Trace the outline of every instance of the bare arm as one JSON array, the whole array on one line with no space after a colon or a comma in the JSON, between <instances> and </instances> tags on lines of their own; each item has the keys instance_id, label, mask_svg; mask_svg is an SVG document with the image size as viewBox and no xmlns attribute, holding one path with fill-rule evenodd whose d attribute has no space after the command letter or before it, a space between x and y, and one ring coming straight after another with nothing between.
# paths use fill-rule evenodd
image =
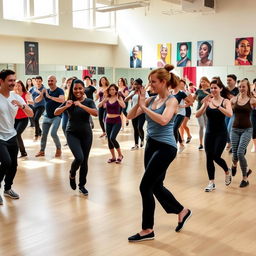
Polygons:
<instances>
[{"instance_id":1,"label":"bare arm","mask_svg":"<svg viewBox=\"0 0 256 256\"><path fill-rule=\"evenodd\" d=\"M72 106L73 102L74 101L68 100L64 106L56 108L54 112L54 115L57 116L61 114L67 109Z\"/></svg>"},{"instance_id":2,"label":"bare arm","mask_svg":"<svg viewBox=\"0 0 256 256\"><path fill-rule=\"evenodd\" d=\"M169 99L168 99L165 104L166 106L164 112L161 114L156 113L150 109L146 107L146 105L140 103L140 106L145 113L154 121L159 124L163 126L167 125L173 117L177 109L178 103L177 99L174 97Z\"/></svg>"},{"instance_id":3,"label":"bare arm","mask_svg":"<svg viewBox=\"0 0 256 256\"><path fill-rule=\"evenodd\" d=\"M122 108L125 108L126 106L124 101L122 97L117 97L117 100L119 104Z\"/></svg>"},{"instance_id":4,"label":"bare arm","mask_svg":"<svg viewBox=\"0 0 256 256\"><path fill-rule=\"evenodd\" d=\"M215 104L212 105L218 108L225 116L230 117L233 115L232 107L231 106L231 102L227 99L225 99L224 104L224 106L218 105L220 106L216 106Z\"/></svg>"}]
</instances>

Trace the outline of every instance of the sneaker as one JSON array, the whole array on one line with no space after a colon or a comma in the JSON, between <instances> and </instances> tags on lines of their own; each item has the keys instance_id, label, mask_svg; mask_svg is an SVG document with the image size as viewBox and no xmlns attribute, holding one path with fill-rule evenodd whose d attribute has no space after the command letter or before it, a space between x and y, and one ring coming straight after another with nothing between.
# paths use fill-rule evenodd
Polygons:
<instances>
[{"instance_id":1,"label":"sneaker","mask_svg":"<svg viewBox=\"0 0 256 256\"><path fill-rule=\"evenodd\" d=\"M3 200L0 194L0 205L3 205Z\"/></svg>"},{"instance_id":2,"label":"sneaker","mask_svg":"<svg viewBox=\"0 0 256 256\"><path fill-rule=\"evenodd\" d=\"M11 189L9 190L4 191L4 196L11 197L9 198L15 199L19 199L19 195Z\"/></svg>"},{"instance_id":3,"label":"sneaker","mask_svg":"<svg viewBox=\"0 0 256 256\"><path fill-rule=\"evenodd\" d=\"M74 190L76 190L76 181L75 177L70 177L72 176L69 177L70 183L70 187Z\"/></svg>"},{"instance_id":4,"label":"sneaker","mask_svg":"<svg viewBox=\"0 0 256 256\"><path fill-rule=\"evenodd\" d=\"M203 150L204 149L202 144L200 144L198 148L198 150Z\"/></svg>"},{"instance_id":5,"label":"sneaker","mask_svg":"<svg viewBox=\"0 0 256 256\"><path fill-rule=\"evenodd\" d=\"M185 146L181 144L180 144L179 148L178 153L182 153L185 148Z\"/></svg>"},{"instance_id":6,"label":"sneaker","mask_svg":"<svg viewBox=\"0 0 256 256\"><path fill-rule=\"evenodd\" d=\"M18 157L20 158L28 156L27 155L27 153L26 152L22 152L20 156Z\"/></svg>"},{"instance_id":7,"label":"sneaker","mask_svg":"<svg viewBox=\"0 0 256 256\"><path fill-rule=\"evenodd\" d=\"M79 192L85 196L89 195L88 194L88 190L83 187L80 187L79 190Z\"/></svg>"},{"instance_id":8,"label":"sneaker","mask_svg":"<svg viewBox=\"0 0 256 256\"><path fill-rule=\"evenodd\" d=\"M210 192L216 189L216 187L214 183L210 183L206 186L208 187L205 187L205 192Z\"/></svg>"},{"instance_id":9,"label":"sneaker","mask_svg":"<svg viewBox=\"0 0 256 256\"><path fill-rule=\"evenodd\" d=\"M141 141L140 146L141 147L145 146L144 145L144 141L145 140Z\"/></svg>"},{"instance_id":10,"label":"sneaker","mask_svg":"<svg viewBox=\"0 0 256 256\"><path fill-rule=\"evenodd\" d=\"M239 187L243 188L241 187L245 187L249 185L249 181L242 180L239 186Z\"/></svg>"},{"instance_id":11,"label":"sneaker","mask_svg":"<svg viewBox=\"0 0 256 256\"><path fill-rule=\"evenodd\" d=\"M182 222L178 222L178 224L175 230L177 232L181 231L183 227L186 222L192 215L192 211L190 210L188 210L188 212L183 218Z\"/></svg>"},{"instance_id":12,"label":"sneaker","mask_svg":"<svg viewBox=\"0 0 256 256\"><path fill-rule=\"evenodd\" d=\"M229 168L228 174L225 175L225 185L227 186L231 184L232 179L231 175L231 171Z\"/></svg>"},{"instance_id":13,"label":"sneaker","mask_svg":"<svg viewBox=\"0 0 256 256\"><path fill-rule=\"evenodd\" d=\"M34 156L37 157L45 156L45 155L44 151L40 151Z\"/></svg>"},{"instance_id":14,"label":"sneaker","mask_svg":"<svg viewBox=\"0 0 256 256\"><path fill-rule=\"evenodd\" d=\"M231 170L232 172L232 176L235 176L237 171L237 167L232 165Z\"/></svg>"},{"instance_id":15,"label":"sneaker","mask_svg":"<svg viewBox=\"0 0 256 256\"><path fill-rule=\"evenodd\" d=\"M139 146L137 144L131 148L131 151L138 150L139 148Z\"/></svg>"},{"instance_id":16,"label":"sneaker","mask_svg":"<svg viewBox=\"0 0 256 256\"><path fill-rule=\"evenodd\" d=\"M190 143L190 142L192 138L192 136L190 137L188 137L186 141L186 144Z\"/></svg>"},{"instance_id":17,"label":"sneaker","mask_svg":"<svg viewBox=\"0 0 256 256\"><path fill-rule=\"evenodd\" d=\"M142 236L138 233L134 235L129 237L128 240L130 242L137 242L142 241L153 240L154 238L154 231L152 231L152 232L146 235Z\"/></svg>"}]
</instances>

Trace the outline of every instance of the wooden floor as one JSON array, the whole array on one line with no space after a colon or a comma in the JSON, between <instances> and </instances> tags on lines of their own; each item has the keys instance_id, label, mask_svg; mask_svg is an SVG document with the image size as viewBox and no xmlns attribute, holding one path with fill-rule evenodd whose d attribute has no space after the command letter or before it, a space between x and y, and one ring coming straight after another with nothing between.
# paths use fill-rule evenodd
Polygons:
<instances>
[{"instance_id":1,"label":"wooden floor","mask_svg":"<svg viewBox=\"0 0 256 256\"><path fill-rule=\"evenodd\" d=\"M4 205L0 206L0 256L36 256L40 255L55 256L78 256L82 255L105 256L121 256L125 255L140 256L163 256L167 255L178 256L217 255L222 256L243 256L256 255L256 187L255 172L250 177L250 186L242 189L238 187L241 179L240 169L229 187L224 186L224 174L220 168L216 167L216 191L206 194L203 189L208 184L205 163L205 151L198 151L197 128L196 123L192 121L193 138L191 142L182 153L178 155L170 167L165 180L165 184L183 205L192 209L193 215L181 232L177 234L174 230L177 224L177 215L167 215L158 203L156 207L155 224L155 240L132 244L127 242L127 237L139 231L141 224L141 200L138 188L143 171L143 148L136 151L130 151L133 141L131 125L119 134L119 140L123 149L124 160L121 165L105 163L109 156L106 140L99 138L100 130L96 128L94 132L94 140L89 162L89 168L88 181L86 187L89 191L89 197L84 197L69 187L68 177L72 155L67 147L63 147L63 156L58 159L54 158L55 149L51 137L48 141L46 156L40 159L33 157L39 149L39 142L32 142L33 128L27 128L24 135L26 145L29 156L25 159L19 160L18 171L13 188L22 197L18 200L4 199ZM247 155L250 166L255 171L256 154L250 153L251 143ZM225 152L224 157L230 166L231 156ZM64 144L64 138L61 132L62 143Z\"/></svg>"}]
</instances>

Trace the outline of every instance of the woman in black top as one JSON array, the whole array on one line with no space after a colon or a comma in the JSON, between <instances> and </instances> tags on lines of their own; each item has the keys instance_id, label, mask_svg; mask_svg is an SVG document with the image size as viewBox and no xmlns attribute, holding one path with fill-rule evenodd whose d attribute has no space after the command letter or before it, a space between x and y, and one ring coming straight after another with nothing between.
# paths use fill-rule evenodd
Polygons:
<instances>
[{"instance_id":1,"label":"woman in black top","mask_svg":"<svg viewBox=\"0 0 256 256\"><path fill-rule=\"evenodd\" d=\"M227 132L227 128L225 122L225 116L231 117L233 113L232 110L230 101L227 98L227 94L225 94L226 89L223 84L216 80L213 80L210 84L211 95L206 96L203 100L203 104L200 108L196 113L197 118L201 116L206 112L207 120L207 126L205 136L205 148L207 164L207 170L209 179L209 183L205 189L205 192L210 192L215 190L215 185L214 181L215 175L215 169L214 162L221 166L225 173L225 184L228 186L231 182L231 173L224 159L220 158L226 145Z\"/></svg>"},{"instance_id":2,"label":"woman in black top","mask_svg":"<svg viewBox=\"0 0 256 256\"><path fill-rule=\"evenodd\" d=\"M55 115L59 115L65 111L67 111L69 120L67 126L66 130L67 140L69 146L75 158L71 165L70 176L70 185L73 190L77 189L76 188L76 182L75 178L77 169L80 167L79 188L79 192L86 196L88 193L87 189L83 186L86 184L86 178L88 170L88 158L92 143L92 131L89 120L90 115L97 116L98 113L95 105L93 100L86 98L85 93L85 87L84 83L80 80L73 80L69 91L68 100L55 110Z\"/></svg>"}]
</instances>

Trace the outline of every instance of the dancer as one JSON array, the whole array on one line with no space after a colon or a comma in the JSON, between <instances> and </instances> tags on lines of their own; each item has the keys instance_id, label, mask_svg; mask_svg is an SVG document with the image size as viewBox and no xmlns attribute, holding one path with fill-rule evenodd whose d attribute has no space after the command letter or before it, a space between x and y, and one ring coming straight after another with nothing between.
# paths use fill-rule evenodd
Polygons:
<instances>
[{"instance_id":1,"label":"dancer","mask_svg":"<svg viewBox=\"0 0 256 256\"><path fill-rule=\"evenodd\" d=\"M15 128L17 132L17 139L18 147L20 151L21 154L20 157L24 157L27 156L27 152L26 152L22 137L21 136L28 124L28 117L26 113L21 109L18 109L15 119L14 129ZM25 86L21 80L17 80L15 84L14 91L16 94L22 97L26 104L30 99L29 94L28 94L26 89Z\"/></svg>"},{"instance_id":2,"label":"dancer","mask_svg":"<svg viewBox=\"0 0 256 256\"><path fill-rule=\"evenodd\" d=\"M245 157L246 150L249 143L252 137L252 133L253 129L250 117L252 109L256 107L256 99L251 96L250 89L250 83L245 79L240 82L239 87L239 94L231 99L231 103L233 108L233 110L235 117L233 125L231 131L232 155L232 175L235 176L237 168L237 163L239 162L242 172L243 178L240 184L240 187L245 187L249 185L248 177L252 171L248 167L247 161Z\"/></svg>"},{"instance_id":3,"label":"dancer","mask_svg":"<svg viewBox=\"0 0 256 256\"><path fill-rule=\"evenodd\" d=\"M195 98L198 102L198 104L196 110L198 110L200 109L202 105L202 101L206 96L210 94L210 82L207 77L201 77L200 81L200 85L194 96L194 100ZM204 114L197 118L199 126L199 145L198 149L201 150L203 150L203 143L204 129L206 126L207 122L207 118L205 112Z\"/></svg>"},{"instance_id":4,"label":"dancer","mask_svg":"<svg viewBox=\"0 0 256 256\"><path fill-rule=\"evenodd\" d=\"M118 81L118 88L119 88L118 92L120 96L121 96L123 100L128 96L129 92L128 87L127 88L126 82L124 78L120 78ZM127 115L128 101L127 103L126 101L124 109L123 107L122 110L122 116L121 114L122 120L122 131L124 128L124 123L125 123L127 127L129 124L129 120L127 119Z\"/></svg>"},{"instance_id":5,"label":"dancer","mask_svg":"<svg viewBox=\"0 0 256 256\"><path fill-rule=\"evenodd\" d=\"M191 136L190 130L187 124L190 118L192 111L191 112L191 107L193 104L193 99L191 95L190 97L191 101L190 104L187 104L187 103L184 105L185 109L185 116L179 130L179 135L181 139L181 140L183 144L184 138L184 132L188 133L187 134L187 138L186 143L190 143L190 142L192 138L192 134ZM188 96L192 94L186 89L186 84L185 80L180 79L180 87L183 92Z\"/></svg>"},{"instance_id":6,"label":"dancer","mask_svg":"<svg viewBox=\"0 0 256 256\"><path fill-rule=\"evenodd\" d=\"M49 130L52 125L51 135L55 144L56 148L55 158L56 157L60 157L62 152L61 151L61 145L57 132L61 121L61 117L57 116L54 116L54 112L57 107L58 107L65 101L64 96L64 91L56 85L57 81L55 76L52 75L48 77L48 85L50 88L46 90L46 89L42 90L39 95L35 99L36 104L44 99L45 99L46 103L45 105L46 111L46 113L43 120L42 127L42 134L40 151L34 156L38 157L45 156L45 151Z\"/></svg>"},{"instance_id":7,"label":"dancer","mask_svg":"<svg viewBox=\"0 0 256 256\"><path fill-rule=\"evenodd\" d=\"M111 163L115 162L118 164L122 162L123 157L120 146L116 139L117 136L121 128L121 108L125 108L125 104L122 98L118 93L118 88L115 84L111 84L107 89L104 96L103 100L99 103L98 107L101 108L99 107L105 106L107 115L106 116L106 130L108 141L108 146L111 153L112 158L111 158L106 162ZM116 159L115 155L115 148L119 156Z\"/></svg>"},{"instance_id":8,"label":"dancer","mask_svg":"<svg viewBox=\"0 0 256 256\"><path fill-rule=\"evenodd\" d=\"M183 141L179 132L179 129L185 117L186 113L186 112L185 108L193 104L193 98L189 93L189 95L184 92L184 80L180 80L178 86L172 90L172 95L177 99L179 104L178 107L178 111L174 120L174 126L173 130L176 142L176 143L179 142L179 151L177 152L181 153L184 150L185 146L184 147Z\"/></svg>"},{"instance_id":9,"label":"dancer","mask_svg":"<svg viewBox=\"0 0 256 256\"><path fill-rule=\"evenodd\" d=\"M88 171L88 159L92 143L93 136L91 127L89 119L90 115L97 116L98 113L94 102L92 99L86 98L85 93L85 86L83 81L76 79L78 80L73 80L69 91L68 100L55 110L54 115L60 115L66 110L68 114L68 124L66 130L66 135L68 144L75 158L71 165L70 174L70 185L73 190L77 189L76 188L76 172L80 167L79 180L79 192L84 195L88 195L88 190L84 187L86 183L86 178Z\"/></svg>"},{"instance_id":10,"label":"dancer","mask_svg":"<svg viewBox=\"0 0 256 256\"><path fill-rule=\"evenodd\" d=\"M165 188L163 184L167 169L177 154L177 148L173 132L174 118L175 112L178 106L178 102L176 98L169 94L168 86L174 88L178 86L179 80L174 74L169 72L174 68L172 65L166 65L165 68L161 68L151 71L148 77L152 89L158 95L145 100L145 90L140 88L139 98L139 102L129 111L128 118L132 119L141 114L141 113L145 113L148 124L147 130L148 136L144 159L145 167L145 172L140 185L140 190L142 198L143 209L142 216L142 230L138 233L128 238L129 242L134 242L153 239L155 235L153 230L154 222L155 201L154 196L156 197L167 213L173 213L178 215L178 224L175 230L179 232L192 214L192 212L188 209L183 207L175 198L170 191Z\"/></svg>"},{"instance_id":11,"label":"dancer","mask_svg":"<svg viewBox=\"0 0 256 256\"><path fill-rule=\"evenodd\" d=\"M215 180L215 169L214 162L221 166L225 173L225 184L228 186L231 182L231 172L228 167L224 159L220 158L226 145L226 139L228 135L227 128L225 121L225 116L231 117L233 113L232 110L230 101L228 99L228 91L220 81L214 80L210 84L211 95L206 96L203 101L203 105L201 107L196 113L197 118L201 116L206 112L207 118L207 126L205 136L205 148L207 164L207 168L209 183L205 189L205 192L210 192L216 189L214 178ZM220 96L223 95L224 97Z\"/></svg>"},{"instance_id":12,"label":"dancer","mask_svg":"<svg viewBox=\"0 0 256 256\"><path fill-rule=\"evenodd\" d=\"M31 95L34 102L33 109L34 115L34 119L35 133L34 140L37 141L40 136L41 138L42 132L42 131L40 127L40 122L39 122L42 115L45 110L45 99L43 99L39 102L35 102L35 98L36 99L45 88L42 82L43 82L43 80L41 76L36 76L35 81L36 79L36 83L35 84L29 91Z\"/></svg>"},{"instance_id":13,"label":"dancer","mask_svg":"<svg viewBox=\"0 0 256 256\"><path fill-rule=\"evenodd\" d=\"M143 128L145 121L145 114L143 113L136 117L137 118L132 119L132 123L134 131L134 138L135 144L131 149L132 151L135 150L139 149L139 137L141 141L140 143L140 147L143 147L144 145L144 132ZM143 88L143 81L139 78L135 80L133 89L125 99L125 102L127 102L131 99L132 101L131 107L132 105L132 107L136 105L138 103L139 93L140 89ZM146 91L146 98L148 98L148 95Z\"/></svg>"},{"instance_id":14,"label":"dancer","mask_svg":"<svg viewBox=\"0 0 256 256\"><path fill-rule=\"evenodd\" d=\"M100 78L99 83L99 88L96 95L96 100L99 100L100 103L103 99L104 93L108 87L109 86L109 82L107 78L104 76ZM106 133L104 121L106 113L105 109L103 106L98 109L98 116L100 125L103 133L100 135L100 139L101 138L106 136Z\"/></svg>"},{"instance_id":15,"label":"dancer","mask_svg":"<svg viewBox=\"0 0 256 256\"><path fill-rule=\"evenodd\" d=\"M17 168L17 161L18 147L16 137L17 132L14 127L14 120L18 109L22 109L28 117L33 117L33 112L25 102L22 97L12 92L14 88L16 79L14 71L6 69L0 72L0 133L0 188L3 178L5 182L4 191L4 195L13 199L19 199L19 195L12 189L12 185L16 174ZM3 200L0 195L0 205L3 204Z\"/></svg>"}]
</instances>

